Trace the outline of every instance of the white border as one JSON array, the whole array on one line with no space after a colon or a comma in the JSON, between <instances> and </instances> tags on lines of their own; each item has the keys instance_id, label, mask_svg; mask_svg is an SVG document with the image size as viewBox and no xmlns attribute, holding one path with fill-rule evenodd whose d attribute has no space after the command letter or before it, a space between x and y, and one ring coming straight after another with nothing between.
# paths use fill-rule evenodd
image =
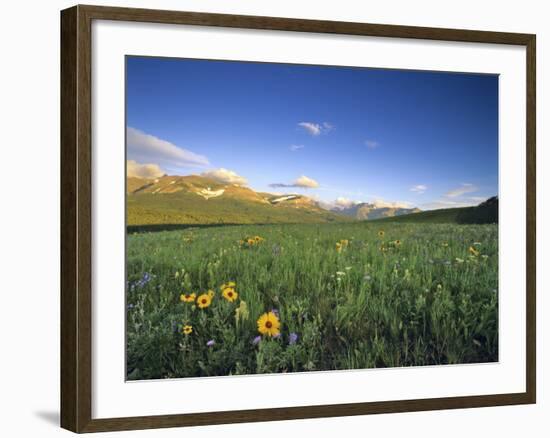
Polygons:
<instances>
[{"instance_id":1,"label":"white border","mask_svg":"<svg viewBox=\"0 0 550 438\"><path fill-rule=\"evenodd\" d=\"M525 391L525 229L526 187L525 120L525 48L513 46L314 34L104 21L95 20L92 25L92 61L93 217L92 292L93 296L92 347L92 418L99 418L313 405L468 395L494 394ZM493 73L500 74L499 92L500 180L500 318L500 363L492 364L386 369L133 382L125 383L124 368L124 241L125 237L124 60L125 54L138 55L240 60Z\"/></svg>"}]
</instances>

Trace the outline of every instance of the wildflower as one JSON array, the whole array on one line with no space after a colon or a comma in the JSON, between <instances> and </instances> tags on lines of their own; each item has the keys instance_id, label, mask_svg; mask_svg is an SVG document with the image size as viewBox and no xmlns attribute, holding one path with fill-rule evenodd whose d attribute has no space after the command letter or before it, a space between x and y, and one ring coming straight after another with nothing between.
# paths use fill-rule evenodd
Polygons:
<instances>
[{"instance_id":1,"label":"wildflower","mask_svg":"<svg viewBox=\"0 0 550 438\"><path fill-rule=\"evenodd\" d=\"M215 294L216 293L212 290L208 290L208 292L207 293L210 298L213 298Z\"/></svg>"},{"instance_id":2,"label":"wildflower","mask_svg":"<svg viewBox=\"0 0 550 438\"><path fill-rule=\"evenodd\" d=\"M458 258L459 257L455 258L455 261L460 264L463 263L464 263L464 259Z\"/></svg>"},{"instance_id":3,"label":"wildflower","mask_svg":"<svg viewBox=\"0 0 550 438\"><path fill-rule=\"evenodd\" d=\"M264 239L262 237L258 236L254 236L254 239L256 243L259 243L263 241Z\"/></svg>"},{"instance_id":4,"label":"wildflower","mask_svg":"<svg viewBox=\"0 0 550 438\"><path fill-rule=\"evenodd\" d=\"M336 274L338 276L345 276L346 274L346 273L341 271L337 271Z\"/></svg>"},{"instance_id":5,"label":"wildflower","mask_svg":"<svg viewBox=\"0 0 550 438\"><path fill-rule=\"evenodd\" d=\"M274 336L280 334L280 323L278 318L276 314L272 311L270 311L261 315L257 321L258 331L263 335Z\"/></svg>"},{"instance_id":6,"label":"wildflower","mask_svg":"<svg viewBox=\"0 0 550 438\"><path fill-rule=\"evenodd\" d=\"M343 240L340 240L340 244L344 247L347 247L349 243L349 240L345 239L341 239Z\"/></svg>"},{"instance_id":7,"label":"wildflower","mask_svg":"<svg viewBox=\"0 0 550 438\"><path fill-rule=\"evenodd\" d=\"M197 299L197 303L198 307L202 309L210 306L212 301L212 296L209 294L201 294Z\"/></svg>"},{"instance_id":8,"label":"wildflower","mask_svg":"<svg viewBox=\"0 0 550 438\"><path fill-rule=\"evenodd\" d=\"M240 306L236 308L235 313L235 318L237 325L241 320L245 321L248 319L249 313L247 304L245 301L241 300L239 305Z\"/></svg>"},{"instance_id":9,"label":"wildflower","mask_svg":"<svg viewBox=\"0 0 550 438\"><path fill-rule=\"evenodd\" d=\"M342 250L342 244L339 242L337 242L336 245L336 250L339 254Z\"/></svg>"},{"instance_id":10,"label":"wildflower","mask_svg":"<svg viewBox=\"0 0 550 438\"><path fill-rule=\"evenodd\" d=\"M296 333L292 332L289 336L289 345L295 345L298 339L298 335Z\"/></svg>"},{"instance_id":11,"label":"wildflower","mask_svg":"<svg viewBox=\"0 0 550 438\"><path fill-rule=\"evenodd\" d=\"M207 347L211 347L215 345L215 340L211 339L212 340L207 341L206 345Z\"/></svg>"},{"instance_id":12,"label":"wildflower","mask_svg":"<svg viewBox=\"0 0 550 438\"><path fill-rule=\"evenodd\" d=\"M183 328L183 333L186 335L188 335L192 333L193 331L193 329L191 325L185 325Z\"/></svg>"},{"instance_id":13,"label":"wildflower","mask_svg":"<svg viewBox=\"0 0 550 438\"><path fill-rule=\"evenodd\" d=\"M127 305L127 309L128 309L130 310L134 308L134 305L131 303Z\"/></svg>"},{"instance_id":14,"label":"wildflower","mask_svg":"<svg viewBox=\"0 0 550 438\"><path fill-rule=\"evenodd\" d=\"M136 282L136 285L141 288L147 284L151 279L151 277L149 273L145 272L142 277L141 279Z\"/></svg>"},{"instance_id":15,"label":"wildflower","mask_svg":"<svg viewBox=\"0 0 550 438\"><path fill-rule=\"evenodd\" d=\"M248 241L247 242L249 246L251 246L255 244L257 242L254 239L250 238L246 240Z\"/></svg>"},{"instance_id":16,"label":"wildflower","mask_svg":"<svg viewBox=\"0 0 550 438\"><path fill-rule=\"evenodd\" d=\"M195 293L192 293L188 294L181 294L180 297L180 301L189 303L190 302L194 302L196 298L196 294Z\"/></svg>"},{"instance_id":17,"label":"wildflower","mask_svg":"<svg viewBox=\"0 0 550 438\"><path fill-rule=\"evenodd\" d=\"M225 299L230 302L231 302L235 301L238 297L238 293L232 288L227 288L223 290L222 294Z\"/></svg>"},{"instance_id":18,"label":"wildflower","mask_svg":"<svg viewBox=\"0 0 550 438\"><path fill-rule=\"evenodd\" d=\"M378 236L380 237L384 237L385 233L383 230L379 230L381 231L378 231Z\"/></svg>"},{"instance_id":19,"label":"wildflower","mask_svg":"<svg viewBox=\"0 0 550 438\"><path fill-rule=\"evenodd\" d=\"M477 256L480 254L478 250L477 250L472 246L470 246L469 249L469 251L472 255Z\"/></svg>"},{"instance_id":20,"label":"wildflower","mask_svg":"<svg viewBox=\"0 0 550 438\"><path fill-rule=\"evenodd\" d=\"M401 245L401 241L399 240L395 240L394 243L395 246L399 246Z\"/></svg>"},{"instance_id":21,"label":"wildflower","mask_svg":"<svg viewBox=\"0 0 550 438\"><path fill-rule=\"evenodd\" d=\"M261 336L257 336L252 340L252 344L254 345L257 345L261 340Z\"/></svg>"},{"instance_id":22,"label":"wildflower","mask_svg":"<svg viewBox=\"0 0 550 438\"><path fill-rule=\"evenodd\" d=\"M229 288L233 288L233 290L236 286L236 283L234 281L230 281L227 283L225 283L220 286L220 290L224 291L222 290Z\"/></svg>"}]
</instances>

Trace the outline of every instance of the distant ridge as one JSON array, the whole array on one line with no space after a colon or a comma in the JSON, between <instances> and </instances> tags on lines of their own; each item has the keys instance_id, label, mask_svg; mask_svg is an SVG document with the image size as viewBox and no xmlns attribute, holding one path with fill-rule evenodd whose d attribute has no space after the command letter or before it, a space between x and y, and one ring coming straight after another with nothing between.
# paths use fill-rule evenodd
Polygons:
<instances>
[{"instance_id":1,"label":"distant ridge","mask_svg":"<svg viewBox=\"0 0 550 438\"><path fill-rule=\"evenodd\" d=\"M479 224L498 223L498 197L496 196L488 199L477 206L424 211L395 217L381 219L377 221L385 221L411 223L445 223L468 224Z\"/></svg>"},{"instance_id":2,"label":"distant ridge","mask_svg":"<svg viewBox=\"0 0 550 438\"><path fill-rule=\"evenodd\" d=\"M358 220L369 220L392 217L397 216L420 212L421 210L417 208L408 208L398 207L380 206L375 203L358 203L349 207L343 208L333 208L332 211L348 216L352 217Z\"/></svg>"}]
</instances>

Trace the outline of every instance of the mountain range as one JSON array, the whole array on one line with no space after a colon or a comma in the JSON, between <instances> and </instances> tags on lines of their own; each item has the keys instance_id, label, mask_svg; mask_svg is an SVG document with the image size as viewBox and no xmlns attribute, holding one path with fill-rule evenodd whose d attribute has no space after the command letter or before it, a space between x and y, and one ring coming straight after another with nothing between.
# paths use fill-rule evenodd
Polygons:
<instances>
[{"instance_id":1,"label":"mountain range","mask_svg":"<svg viewBox=\"0 0 550 438\"><path fill-rule=\"evenodd\" d=\"M127 222L128 226L145 225L178 224L241 224L264 223L317 223L341 221L352 221L349 217L324 209L314 200L308 197L296 194L279 195L268 193L257 192L245 186L221 182L213 178L195 175L186 176L165 176L154 179L128 177L126 186L127 198Z\"/></svg>"},{"instance_id":2,"label":"mountain range","mask_svg":"<svg viewBox=\"0 0 550 438\"><path fill-rule=\"evenodd\" d=\"M384 203L358 203L343 207L328 206L304 195L294 193L278 194L255 191L248 187L236 184L223 182L211 177L195 175L179 176L164 176L153 179L129 176L126 183L127 203L127 225L129 229L167 228L171 226L192 225L292 223L315 223L348 222L367 220L374 220L408 222L461 223L498 223L498 197L490 198L477 206L426 211L415 208L406 208Z\"/></svg>"},{"instance_id":3,"label":"mountain range","mask_svg":"<svg viewBox=\"0 0 550 438\"><path fill-rule=\"evenodd\" d=\"M421 210L417 208L408 208L388 206L381 206L376 203L357 203L348 207L340 208L333 208L332 211L351 217L357 220L367 220L398 216L420 212Z\"/></svg>"}]
</instances>

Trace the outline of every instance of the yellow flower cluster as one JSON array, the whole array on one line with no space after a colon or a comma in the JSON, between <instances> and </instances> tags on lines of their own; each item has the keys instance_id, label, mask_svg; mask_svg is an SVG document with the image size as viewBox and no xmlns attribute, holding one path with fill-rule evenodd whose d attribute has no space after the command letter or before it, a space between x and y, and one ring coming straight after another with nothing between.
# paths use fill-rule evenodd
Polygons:
<instances>
[{"instance_id":1,"label":"yellow flower cluster","mask_svg":"<svg viewBox=\"0 0 550 438\"><path fill-rule=\"evenodd\" d=\"M336 251L339 253L343 250L347 248L349 244L349 240L345 239L341 239L340 241L336 242Z\"/></svg>"},{"instance_id":2,"label":"yellow flower cluster","mask_svg":"<svg viewBox=\"0 0 550 438\"><path fill-rule=\"evenodd\" d=\"M250 236L249 237L245 237L245 238L240 240L239 243L241 247L253 247L262 243L265 239L259 236Z\"/></svg>"}]
</instances>

